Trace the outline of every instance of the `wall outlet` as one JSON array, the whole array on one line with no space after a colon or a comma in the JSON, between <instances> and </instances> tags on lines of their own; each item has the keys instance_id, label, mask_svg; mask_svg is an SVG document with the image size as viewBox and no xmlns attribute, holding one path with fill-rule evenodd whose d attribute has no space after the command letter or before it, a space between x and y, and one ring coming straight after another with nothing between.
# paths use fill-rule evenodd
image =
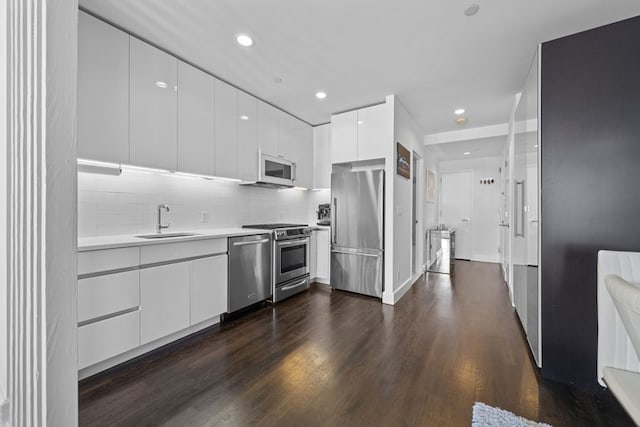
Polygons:
<instances>
[{"instance_id":1,"label":"wall outlet","mask_svg":"<svg viewBox=\"0 0 640 427\"><path fill-rule=\"evenodd\" d=\"M203 223L208 223L209 219L209 212L207 211L201 211L200 214L200 222Z\"/></svg>"}]
</instances>

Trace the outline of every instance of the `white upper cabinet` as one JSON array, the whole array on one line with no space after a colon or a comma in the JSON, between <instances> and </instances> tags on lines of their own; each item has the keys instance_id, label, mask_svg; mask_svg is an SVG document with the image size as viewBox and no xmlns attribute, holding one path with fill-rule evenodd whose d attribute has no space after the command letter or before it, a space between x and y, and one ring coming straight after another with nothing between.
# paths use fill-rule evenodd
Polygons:
<instances>
[{"instance_id":1,"label":"white upper cabinet","mask_svg":"<svg viewBox=\"0 0 640 427\"><path fill-rule=\"evenodd\" d=\"M393 115L387 104L383 103L378 105L331 116L331 163L339 163L362 160L367 160L386 157L391 152L393 145Z\"/></svg>"},{"instance_id":2,"label":"white upper cabinet","mask_svg":"<svg viewBox=\"0 0 640 427\"><path fill-rule=\"evenodd\" d=\"M325 124L327 125L318 126L313 129L314 157L314 183L313 188L330 188L331 174L331 128L330 124Z\"/></svg>"},{"instance_id":3,"label":"white upper cabinet","mask_svg":"<svg viewBox=\"0 0 640 427\"><path fill-rule=\"evenodd\" d=\"M393 148L393 116L387 104L383 103L378 105L358 110L357 126L358 128L358 160L367 160L385 157Z\"/></svg>"},{"instance_id":4,"label":"white upper cabinet","mask_svg":"<svg viewBox=\"0 0 640 427\"><path fill-rule=\"evenodd\" d=\"M131 36L130 41L130 163L137 165L172 170L176 170L177 160L177 59L154 47Z\"/></svg>"},{"instance_id":5,"label":"white upper cabinet","mask_svg":"<svg viewBox=\"0 0 640 427\"><path fill-rule=\"evenodd\" d=\"M268 154L275 154L283 158L291 161L295 161L294 157L297 152L296 145L296 129L298 125L298 120L292 116L282 111L277 110L278 116L278 139L277 152Z\"/></svg>"},{"instance_id":6,"label":"white upper cabinet","mask_svg":"<svg viewBox=\"0 0 640 427\"><path fill-rule=\"evenodd\" d=\"M178 142L177 167L178 171L207 175L213 175L215 166L214 161L214 78L207 74L179 60L178 65Z\"/></svg>"},{"instance_id":7,"label":"white upper cabinet","mask_svg":"<svg viewBox=\"0 0 640 427\"><path fill-rule=\"evenodd\" d=\"M272 155L277 155L278 149L278 120L279 110L272 106L262 101L258 100L258 148L264 153Z\"/></svg>"},{"instance_id":8,"label":"white upper cabinet","mask_svg":"<svg viewBox=\"0 0 640 427\"><path fill-rule=\"evenodd\" d=\"M238 178L244 181L252 181L257 179L258 173L258 128L258 102L256 98L241 91L238 91L238 143L237 147L238 163Z\"/></svg>"},{"instance_id":9,"label":"white upper cabinet","mask_svg":"<svg viewBox=\"0 0 640 427\"><path fill-rule=\"evenodd\" d=\"M309 125L296 119L297 125L294 132L294 150L292 154L292 158L296 166L296 178L295 185L301 187L311 189L313 188L314 165L313 156L313 128Z\"/></svg>"},{"instance_id":10,"label":"white upper cabinet","mask_svg":"<svg viewBox=\"0 0 640 427\"><path fill-rule=\"evenodd\" d=\"M238 173L237 147L238 127L238 90L235 88L221 81L216 79L215 84L215 175L221 177L236 178Z\"/></svg>"},{"instance_id":11,"label":"white upper cabinet","mask_svg":"<svg viewBox=\"0 0 640 427\"><path fill-rule=\"evenodd\" d=\"M78 33L78 157L120 163L129 163L129 35L85 13L80 11Z\"/></svg>"},{"instance_id":12,"label":"white upper cabinet","mask_svg":"<svg viewBox=\"0 0 640 427\"><path fill-rule=\"evenodd\" d=\"M331 163L343 163L357 160L357 139L358 135L357 122L357 111L350 111L348 112L331 116Z\"/></svg>"}]
</instances>

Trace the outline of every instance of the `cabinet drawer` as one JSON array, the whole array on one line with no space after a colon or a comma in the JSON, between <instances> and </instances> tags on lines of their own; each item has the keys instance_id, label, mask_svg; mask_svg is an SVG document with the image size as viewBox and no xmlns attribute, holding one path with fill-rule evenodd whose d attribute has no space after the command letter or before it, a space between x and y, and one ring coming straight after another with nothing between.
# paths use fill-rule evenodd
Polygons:
<instances>
[{"instance_id":1,"label":"cabinet drawer","mask_svg":"<svg viewBox=\"0 0 640 427\"><path fill-rule=\"evenodd\" d=\"M139 311L136 311L84 326L78 328L78 362L79 370L123 353L139 346L140 342L139 329L140 318Z\"/></svg>"},{"instance_id":2,"label":"cabinet drawer","mask_svg":"<svg viewBox=\"0 0 640 427\"><path fill-rule=\"evenodd\" d=\"M223 253L227 252L227 238L221 238L219 239L210 239L185 242L160 244L147 246L142 246L140 256L141 264L148 264L207 255Z\"/></svg>"},{"instance_id":3,"label":"cabinet drawer","mask_svg":"<svg viewBox=\"0 0 640 427\"><path fill-rule=\"evenodd\" d=\"M121 273L107 275L83 279L78 280L78 322L82 322L113 313L139 306L139 270L134 270Z\"/></svg>"},{"instance_id":4,"label":"cabinet drawer","mask_svg":"<svg viewBox=\"0 0 640 427\"><path fill-rule=\"evenodd\" d=\"M77 264L78 270L78 275L81 275L106 271L137 266L139 263L139 247L128 247L126 248L110 249L93 251L79 252Z\"/></svg>"}]
</instances>

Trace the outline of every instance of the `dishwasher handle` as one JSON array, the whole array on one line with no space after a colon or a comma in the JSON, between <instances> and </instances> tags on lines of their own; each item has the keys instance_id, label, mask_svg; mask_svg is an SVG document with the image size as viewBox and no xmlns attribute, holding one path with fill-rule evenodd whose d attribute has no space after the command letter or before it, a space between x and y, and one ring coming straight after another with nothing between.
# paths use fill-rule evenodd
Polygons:
<instances>
[{"instance_id":1,"label":"dishwasher handle","mask_svg":"<svg viewBox=\"0 0 640 427\"><path fill-rule=\"evenodd\" d=\"M234 241L233 246L239 246L254 245L261 244L269 242L270 239L266 238L262 239L253 241L245 241L235 242Z\"/></svg>"}]
</instances>

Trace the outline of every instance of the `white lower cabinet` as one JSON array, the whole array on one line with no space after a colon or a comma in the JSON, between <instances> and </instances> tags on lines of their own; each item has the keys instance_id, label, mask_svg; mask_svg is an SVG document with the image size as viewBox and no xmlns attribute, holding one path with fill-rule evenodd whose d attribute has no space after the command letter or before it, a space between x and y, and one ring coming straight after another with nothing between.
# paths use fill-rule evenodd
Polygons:
<instances>
[{"instance_id":1,"label":"white lower cabinet","mask_svg":"<svg viewBox=\"0 0 640 427\"><path fill-rule=\"evenodd\" d=\"M78 280L78 322L84 322L104 316L128 310L139 306L139 271L135 270L125 272L82 279Z\"/></svg>"},{"instance_id":2,"label":"white lower cabinet","mask_svg":"<svg viewBox=\"0 0 640 427\"><path fill-rule=\"evenodd\" d=\"M316 277L318 281L325 283L329 283L330 271L330 229L322 229L317 232L317 266Z\"/></svg>"},{"instance_id":3,"label":"white lower cabinet","mask_svg":"<svg viewBox=\"0 0 640 427\"><path fill-rule=\"evenodd\" d=\"M86 325L78 328L78 368L82 369L133 349L140 345L140 311L134 311L129 313Z\"/></svg>"},{"instance_id":4,"label":"white lower cabinet","mask_svg":"<svg viewBox=\"0 0 640 427\"><path fill-rule=\"evenodd\" d=\"M146 344L153 341L188 327L190 323L190 288L189 284L190 272L190 266L188 262L183 262L142 269L140 275L141 308L140 331L141 344Z\"/></svg>"},{"instance_id":5,"label":"white lower cabinet","mask_svg":"<svg viewBox=\"0 0 640 427\"><path fill-rule=\"evenodd\" d=\"M196 331L202 322L213 319L227 311L227 292L228 270L227 237L135 247L82 252L78 253L78 268L82 275L78 282L78 350L79 370L95 365L105 369L116 364L107 360L150 343L146 351L162 345L168 341L155 341L185 330ZM132 270L123 272L123 267Z\"/></svg>"},{"instance_id":6,"label":"white lower cabinet","mask_svg":"<svg viewBox=\"0 0 640 427\"><path fill-rule=\"evenodd\" d=\"M316 281L322 283L329 284L330 270L330 242L329 238L330 234L330 229L319 229L313 231L311 245L311 256L312 260L311 265L311 278Z\"/></svg>"},{"instance_id":7,"label":"white lower cabinet","mask_svg":"<svg viewBox=\"0 0 640 427\"><path fill-rule=\"evenodd\" d=\"M228 279L227 255L220 255L196 260L190 262L190 299L191 303L190 318L190 324L194 325L203 321L219 315L227 311L227 277Z\"/></svg>"}]
</instances>

